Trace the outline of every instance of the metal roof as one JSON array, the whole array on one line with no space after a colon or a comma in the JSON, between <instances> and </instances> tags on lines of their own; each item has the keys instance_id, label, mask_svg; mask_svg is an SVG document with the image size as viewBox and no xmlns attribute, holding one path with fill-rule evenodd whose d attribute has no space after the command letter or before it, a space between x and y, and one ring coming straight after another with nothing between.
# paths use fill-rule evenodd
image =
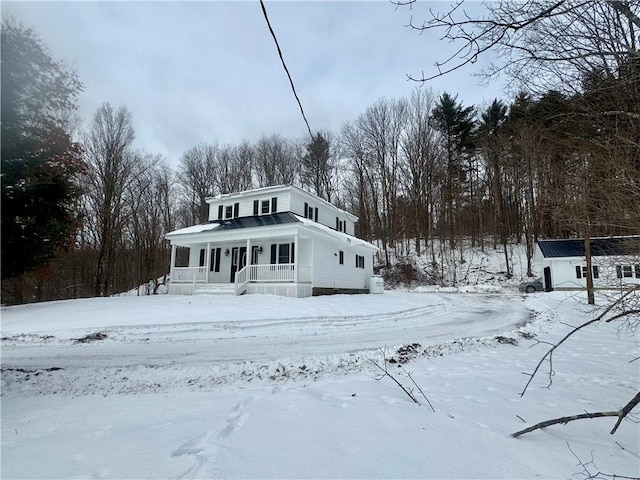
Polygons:
<instances>
[{"instance_id":1,"label":"metal roof","mask_svg":"<svg viewBox=\"0 0 640 480\"><path fill-rule=\"evenodd\" d=\"M191 234L216 231L225 231L246 228L265 226L269 226L285 224L300 223L294 214L287 212L281 212L268 215L246 217L224 220L214 220L206 223L183 228L165 234L165 237L170 238L179 235Z\"/></svg>"},{"instance_id":2,"label":"metal roof","mask_svg":"<svg viewBox=\"0 0 640 480\"><path fill-rule=\"evenodd\" d=\"M592 238L590 242L591 256L640 255L640 236L630 236L628 237ZM585 257L584 239L562 239L560 240L540 240L537 242L542 254L546 258L573 257Z\"/></svg>"},{"instance_id":3,"label":"metal roof","mask_svg":"<svg viewBox=\"0 0 640 480\"><path fill-rule=\"evenodd\" d=\"M219 225L215 231L223 231L244 228L279 225L282 224L299 223L299 220L291 212L281 212L268 215L246 217L224 220L216 220L209 223L218 223Z\"/></svg>"}]
</instances>

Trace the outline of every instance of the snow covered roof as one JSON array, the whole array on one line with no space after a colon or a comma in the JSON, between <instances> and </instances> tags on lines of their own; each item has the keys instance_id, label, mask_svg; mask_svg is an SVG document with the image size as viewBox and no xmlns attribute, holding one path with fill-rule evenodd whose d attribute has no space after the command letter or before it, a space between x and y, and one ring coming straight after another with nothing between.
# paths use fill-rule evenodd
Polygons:
<instances>
[{"instance_id":1,"label":"snow covered roof","mask_svg":"<svg viewBox=\"0 0 640 480\"><path fill-rule=\"evenodd\" d=\"M165 237L173 236L176 235L191 234L203 232L213 230L219 227L219 223L209 223L205 224L201 224L183 228L165 234Z\"/></svg>"},{"instance_id":2,"label":"snow covered roof","mask_svg":"<svg viewBox=\"0 0 640 480\"><path fill-rule=\"evenodd\" d=\"M640 236L630 236L627 237L592 238L590 241L590 247L592 256L602 256L625 255L640 254ZM545 258L585 257L584 239L557 239L555 240L540 240L537 242L541 252Z\"/></svg>"},{"instance_id":3,"label":"snow covered roof","mask_svg":"<svg viewBox=\"0 0 640 480\"><path fill-rule=\"evenodd\" d=\"M294 215L304 226L310 229L319 231L329 235L345 243L355 246L362 246L376 251L380 250L375 245L351 235L335 230L322 224L300 216Z\"/></svg>"},{"instance_id":4,"label":"snow covered roof","mask_svg":"<svg viewBox=\"0 0 640 480\"><path fill-rule=\"evenodd\" d=\"M322 233L347 244L353 246L362 246L377 251L378 247L366 241L345 233L340 232L322 224L306 218L301 217L290 212L281 212L276 214L247 217L225 220L218 220L205 224L197 225L173 231L165 235L166 239L182 235L206 232L213 230L224 231L247 228L291 224L300 224L310 230Z\"/></svg>"}]
</instances>

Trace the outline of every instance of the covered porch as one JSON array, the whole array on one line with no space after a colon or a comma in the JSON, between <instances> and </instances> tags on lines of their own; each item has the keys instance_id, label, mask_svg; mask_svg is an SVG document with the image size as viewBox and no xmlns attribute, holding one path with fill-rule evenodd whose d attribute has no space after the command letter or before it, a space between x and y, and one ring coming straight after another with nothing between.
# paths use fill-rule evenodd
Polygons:
<instances>
[{"instance_id":1,"label":"covered porch","mask_svg":"<svg viewBox=\"0 0 640 480\"><path fill-rule=\"evenodd\" d=\"M310 296L312 291L312 277L311 254L313 239L297 234L283 236L245 239L241 241L227 240L215 241L210 238L196 243L186 242L172 242L171 265L169 293L186 295L201 293L233 293L237 295L257 293L273 294L300 297Z\"/></svg>"}]
</instances>

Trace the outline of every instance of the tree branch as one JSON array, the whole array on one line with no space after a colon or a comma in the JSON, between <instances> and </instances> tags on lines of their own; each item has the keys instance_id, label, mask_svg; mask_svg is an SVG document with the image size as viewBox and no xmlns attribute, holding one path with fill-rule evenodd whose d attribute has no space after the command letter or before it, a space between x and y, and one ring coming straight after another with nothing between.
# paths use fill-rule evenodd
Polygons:
<instances>
[{"instance_id":1,"label":"tree branch","mask_svg":"<svg viewBox=\"0 0 640 480\"><path fill-rule=\"evenodd\" d=\"M536 375L542 364L547 358L551 358L553 352L569 338L585 327L591 325L600 321L626 298L632 293L636 291L640 291L640 285L631 288L627 291L614 302L609 305L602 313L595 318L576 327L568 333L558 342L551 347L539 361L521 393L520 396L523 396L533 379ZM635 312L635 310L629 310L613 316L612 320L623 317Z\"/></svg>"},{"instance_id":2,"label":"tree branch","mask_svg":"<svg viewBox=\"0 0 640 480\"><path fill-rule=\"evenodd\" d=\"M640 392L638 392L631 401L620 410L616 411L602 412L587 413L570 416L566 416L541 422L527 428L514 433L511 436L515 438L527 433L549 426L559 424L566 424L571 421L589 418L614 417L618 417L618 420L609 434L614 434L622 421L634 407L640 403Z\"/></svg>"}]
</instances>

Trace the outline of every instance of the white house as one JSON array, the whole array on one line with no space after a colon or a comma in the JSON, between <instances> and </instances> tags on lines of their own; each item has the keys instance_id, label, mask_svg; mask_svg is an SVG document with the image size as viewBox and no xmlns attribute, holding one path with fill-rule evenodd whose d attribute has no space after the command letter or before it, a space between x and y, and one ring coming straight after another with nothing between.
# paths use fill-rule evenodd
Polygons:
<instances>
[{"instance_id":1,"label":"white house","mask_svg":"<svg viewBox=\"0 0 640 480\"><path fill-rule=\"evenodd\" d=\"M590 241L594 287L601 288L619 287L629 284L640 284L640 236L593 238ZM538 240L536 249L534 262L540 266L543 273L543 284L546 291L586 289L586 263L584 239L563 239L561 240Z\"/></svg>"},{"instance_id":2,"label":"white house","mask_svg":"<svg viewBox=\"0 0 640 480\"><path fill-rule=\"evenodd\" d=\"M182 294L232 292L239 294L267 293L296 297L336 293L365 293L381 289L380 280L373 276L373 255L378 249L373 245L354 236L357 217L312 194L292 185L282 185L217 196L206 199L209 206L209 222L173 231L165 235L172 246L169 294Z\"/></svg>"}]
</instances>

